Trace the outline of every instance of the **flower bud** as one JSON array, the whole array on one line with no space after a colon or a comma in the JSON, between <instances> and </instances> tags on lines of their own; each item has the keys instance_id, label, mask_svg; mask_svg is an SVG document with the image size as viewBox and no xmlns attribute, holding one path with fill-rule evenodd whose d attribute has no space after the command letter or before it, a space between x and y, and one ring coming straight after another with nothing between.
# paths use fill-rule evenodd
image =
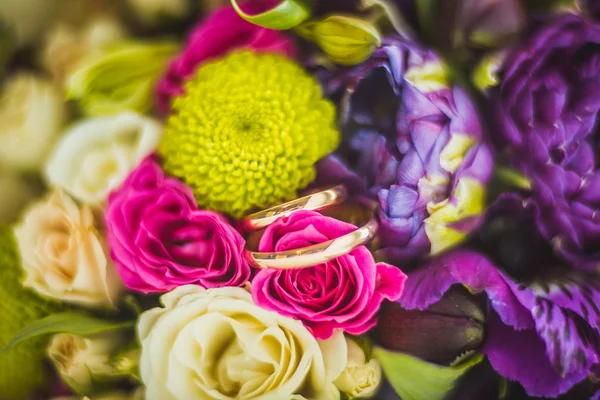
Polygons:
<instances>
[{"instance_id":1,"label":"flower bud","mask_svg":"<svg viewBox=\"0 0 600 400\"><path fill-rule=\"evenodd\" d=\"M358 64L366 60L381 43L381 38L377 29L373 25L366 21L355 17L350 17L338 15L333 15L322 20L305 23L298 28L298 32L303 36L315 42L326 54L330 59L339 64L346 65L353 65Z\"/></svg>"},{"instance_id":2,"label":"flower bud","mask_svg":"<svg viewBox=\"0 0 600 400\"><path fill-rule=\"evenodd\" d=\"M378 324L375 331L376 342L386 348L415 356L425 360L443 365L449 365L466 352L476 350L482 342L484 334L484 324L485 316L483 306L478 302L478 298L471 295L463 288L456 287L449 290L438 303L433 304L426 310L407 310L395 303L385 303L381 310Z\"/></svg>"},{"instance_id":3,"label":"flower bud","mask_svg":"<svg viewBox=\"0 0 600 400\"><path fill-rule=\"evenodd\" d=\"M373 358L367 361L366 356L362 348L352 339L346 337L348 356L346 368L334 382L335 386L342 392L346 394L350 399L364 399L373 398L379 390L382 379L382 371L379 362Z\"/></svg>"},{"instance_id":4,"label":"flower bud","mask_svg":"<svg viewBox=\"0 0 600 400\"><path fill-rule=\"evenodd\" d=\"M85 337L63 333L54 335L48 348L48 355L63 380L75 391L85 393L92 389L94 380L100 377L104 379L118 378L122 376L119 370L111 361L111 356L123 345L124 340L119 332L112 331Z\"/></svg>"},{"instance_id":5,"label":"flower bud","mask_svg":"<svg viewBox=\"0 0 600 400\"><path fill-rule=\"evenodd\" d=\"M177 47L175 43L165 41L152 43L130 42L124 42L108 47L101 54L86 58L68 79L67 86L69 97L75 99L79 102L84 113L91 116L109 115L128 110L144 113L152 109L154 88L169 59L175 54Z\"/></svg>"}]
</instances>

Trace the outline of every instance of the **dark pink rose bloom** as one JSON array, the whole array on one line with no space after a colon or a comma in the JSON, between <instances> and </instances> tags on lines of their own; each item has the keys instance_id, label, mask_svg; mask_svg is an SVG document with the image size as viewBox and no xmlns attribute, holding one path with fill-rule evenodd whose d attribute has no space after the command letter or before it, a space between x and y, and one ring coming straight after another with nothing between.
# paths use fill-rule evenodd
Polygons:
<instances>
[{"instance_id":1,"label":"dark pink rose bloom","mask_svg":"<svg viewBox=\"0 0 600 400\"><path fill-rule=\"evenodd\" d=\"M166 292L184 284L196 284L206 288L244 285L250 277L250 268L243 256L245 241L223 216L212 211L198 210L191 189L178 180L164 176L163 171L153 157L148 157L132 172L119 190L111 194L105 216L108 240L111 256L124 283L130 289L146 293L153 292Z\"/></svg>"},{"instance_id":2,"label":"dark pink rose bloom","mask_svg":"<svg viewBox=\"0 0 600 400\"><path fill-rule=\"evenodd\" d=\"M293 58L297 52L292 40L282 32L264 28L248 22L241 18L231 6L226 6L217 10L196 26L189 35L186 46L172 62L157 88L157 104L160 110L166 114L170 108L172 98L183 94L185 81L193 76L198 67L203 63L212 59L219 58L232 51L245 49L249 49L262 53L276 53ZM251 12L256 11L245 6L245 11Z\"/></svg>"},{"instance_id":3,"label":"dark pink rose bloom","mask_svg":"<svg viewBox=\"0 0 600 400\"><path fill-rule=\"evenodd\" d=\"M252 281L251 290L255 302L262 307L296 319L300 319L317 338L324 339L331 337L335 329L341 329L350 334L356 335L363 334L376 324L376 315L383 300L397 300L401 295L406 275L394 266L383 263L375 263L371 253L363 245L350 253L329 262L313 267L292 270L264 269L260 270ZM290 250L324 242L341 236L356 230L356 226L325 216L313 211L301 211L278 220L266 229L259 243L259 251L266 252Z\"/></svg>"}]
</instances>

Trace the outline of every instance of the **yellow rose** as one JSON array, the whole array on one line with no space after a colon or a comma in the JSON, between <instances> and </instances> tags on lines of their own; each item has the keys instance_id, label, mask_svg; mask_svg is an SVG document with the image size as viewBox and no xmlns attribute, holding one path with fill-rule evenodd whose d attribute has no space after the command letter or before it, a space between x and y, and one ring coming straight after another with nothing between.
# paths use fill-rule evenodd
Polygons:
<instances>
[{"instance_id":1,"label":"yellow rose","mask_svg":"<svg viewBox=\"0 0 600 400\"><path fill-rule=\"evenodd\" d=\"M118 375L119 371L115 366L111 365L110 358L125 342L121 332L110 331L86 337L63 333L54 335L48 348L48 355L62 379L70 386L79 393L88 393L93 387L94 379L99 378L108 379Z\"/></svg>"},{"instance_id":2,"label":"yellow rose","mask_svg":"<svg viewBox=\"0 0 600 400\"><path fill-rule=\"evenodd\" d=\"M28 73L19 73L9 78L0 96L0 164L8 169L27 170L36 170L45 163L48 153L58 136L66 117L63 96L53 83L39 76Z\"/></svg>"},{"instance_id":3,"label":"yellow rose","mask_svg":"<svg viewBox=\"0 0 600 400\"><path fill-rule=\"evenodd\" d=\"M346 346L343 334L339 332L326 341L317 341L301 322L261 308L252 302L251 295L243 288L227 287L208 290L188 284L162 296L163 307L144 312L140 317L138 331L142 346L140 369L141 377L147 388L146 400L233 399L259 399L263 400L304 399L336 399L340 396L331 383L346 366Z\"/></svg>"},{"instance_id":4,"label":"yellow rose","mask_svg":"<svg viewBox=\"0 0 600 400\"><path fill-rule=\"evenodd\" d=\"M77 199L92 205L102 205L111 191L118 188L132 170L147 156L155 151L162 134L162 126L157 121L132 112L125 112L115 116L86 119L73 126L60 140L46 167L46 176L50 183L63 189Z\"/></svg>"},{"instance_id":5,"label":"yellow rose","mask_svg":"<svg viewBox=\"0 0 600 400\"><path fill-rule=\"evenodd\" d=\"M373 358L367 362L364 351L358 346L354 340L347 338L348 361L346 368L338 378L334 382L337 388L351 399L367 399L374 398L380 387L382 376L382 370L380 365L377 360Z\"/></svg>"},{"instance_id":6,"label":"yellow rose","mask_svg":"<svg viewBox=\"0 0 600 400\"><path fill-rule=\"evenodd\" d=\"M90 306L112 305L121 290L121 281L113 265L108 259L105 247L100 235L94 227L94 218L89 206L78 207L76 203L60 190L56 190L43 199L33 204L25 214L22 221L15 227L15 235L21 256L25 277L24 286L32 289L42 295L59 300Z\"/></svg>"}]
</instances>

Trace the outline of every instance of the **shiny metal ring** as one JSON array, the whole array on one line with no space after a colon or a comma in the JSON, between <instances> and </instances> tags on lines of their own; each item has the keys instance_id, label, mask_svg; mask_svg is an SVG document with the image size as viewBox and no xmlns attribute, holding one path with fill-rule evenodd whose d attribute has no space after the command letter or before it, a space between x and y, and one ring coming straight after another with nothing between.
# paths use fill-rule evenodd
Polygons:
<instances>
[{"instance_id":1,"label":"shiny metal ring","mask_svg":"<svg viewBox=\"0 0 600 400\"><path fill-rule=\"evenodd\" d=\"M279 252L255 252L245 249L244 255L251 266L258 268L293 269L310 267L318 265L334 259L340 256L347 254L358 247L367 243L375 236L379 225L373 216L367 224L350 233L332 240L318 244L298 249Z\"/></svg>"},{"instance_id":2,"label":"shiny metal ring","mask_svg":"<svg viewBox=\"0 0 600 400\"><path fill-rule=\"evenodd\" d=\"M348 192L344 185L339 185L311 194L249 215L241 221L241 228L247 231L259 230L269 225L279 218L301 210L313 210L318 211L343 202L348 198Z\"/></svg>"}]
</instances>

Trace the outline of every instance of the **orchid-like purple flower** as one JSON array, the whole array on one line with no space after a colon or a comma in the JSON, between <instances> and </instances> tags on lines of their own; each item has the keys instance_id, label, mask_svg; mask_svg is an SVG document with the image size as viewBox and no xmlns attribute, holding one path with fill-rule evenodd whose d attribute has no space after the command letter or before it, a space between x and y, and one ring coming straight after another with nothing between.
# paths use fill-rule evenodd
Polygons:
<instances>
[{"instance_id":1,"label":"orchid-like purple flower","mask_svg":"<svg viewBox=\"0 0 600 400\"><path fill-rule=\"evenodd\" d=\"M532 182L530 200L538 206L537 224L540 232L569 263L576 267L590 271L596 271L600 265L600 187L598 116L600 111L600 24L576 15L569 14L558 18L541 27L519 47L513 50L507 58L501 74L502 78L500 85L491 91L492 108L499 136L511 162Z\"/></svg>"},{"instance_id":2,"label":"orchid-like purple flower","mask_svg":"<svg viewBox=\"0 0 600 400\"><path fill-rule=\"evenodd\" d=\"M534 283L528 285L516 283L503 273L485 256L466 250L459 250L450 253L409 274L400 303L406 309L425 309L437 303L448 290L455 285L463 285L473 293L486 293L490 309L486 325L486 338L480 350L499 374L522 385L531 396L555 397L566 392L576 384L592 374L600 362L600 277L571 272L560 279Z\"/></svg>"},{"instance_id":3,"label":"orchid-like purple flower","mask_svg":"<svg viewBox=\"0 0 600 400\"><path fill-rule=\"evenodd\" d=\"M442 252L461 242L476 225L484 208L486 193L485 188L493 168L491 152L484 142L484 136L477 113L465 91L450 85L446 67L434 54L394 36L386 39L370 60L345 74L341 79L345 90L342 115L343 130L357 156L356 170L366 182L370 192L379 202L380 230L378 240L379 254L391 262L403 262Z\"/></svg>"}]
</instances>

